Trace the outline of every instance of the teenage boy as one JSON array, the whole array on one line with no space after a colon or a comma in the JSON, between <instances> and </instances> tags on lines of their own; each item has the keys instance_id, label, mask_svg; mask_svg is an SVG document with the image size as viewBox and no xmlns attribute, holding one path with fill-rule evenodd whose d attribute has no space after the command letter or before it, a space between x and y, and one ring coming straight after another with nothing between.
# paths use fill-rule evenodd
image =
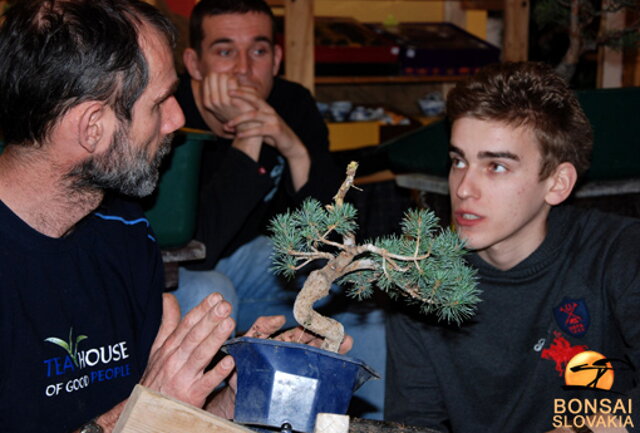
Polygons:
<instances>
[{"instance_id":1,"label":"teenage boy","mask_svg":"<svg viewBox=\"0 0 640 433\"><path fill-rule=\"evenodd\" d=\"M388 356L385 413L387 419L454 432L543 432L585 422L585 413L576 404L587 399L622 404L615 412L600 404L595 410L605 416L609 427L631 430L638 401L636 388L640 358L640 221L561 205L570 195L579 177L587 170L592 143L591 127L577 100L564 81L545 65L527 62L495 64L453 89L447 97L447 115L452 123L449 183L454 226L469 248L468 261L478 269L478 281L483 294L475 316L460 326L430 323L428 318L398 314L387 321ZM589 349L612 361L607 366L615 371L612 391L565 388L565 371L573 356ZM588 361L576 366L595 379L599 366ZM576 398L569 412L565 402Z\"/></svg>"}]
</instances>

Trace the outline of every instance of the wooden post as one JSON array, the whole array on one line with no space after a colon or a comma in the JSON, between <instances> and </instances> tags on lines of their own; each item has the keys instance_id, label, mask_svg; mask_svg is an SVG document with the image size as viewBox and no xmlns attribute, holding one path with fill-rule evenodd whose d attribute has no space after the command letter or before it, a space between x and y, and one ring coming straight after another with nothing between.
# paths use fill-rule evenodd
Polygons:
<instances>
[{"instance_id":1,"label":"wooden post","mask_svg":"<svg viewBox=\"0 0 640 433\"><path fill-rule=\"evenodd\" d=\"M300 83L313 93L315 92L314 83L315 74L314 67L315 63L314 58L314 0L285 0L285 75L287 79Z\"/></svg>"},{"instance_id":2,"label":"wooden post","mask_svg":"<svg viewBox=\"0 0 640 433\"><path fill-rule=\"evenodd\" d=\"M504 21L504 31L502 61L526 61L528 58L528 44L530 5L529 0L505 0Z\"/></svg>"},{"instance_id":3,"label":"wooden post","mask_svg":"<svg viewBox=\"0 0 640 433\"><path fill-rule=\"evenodd\" d=\"M599 46L598 51L597 88L614 88L621 87L622 83L623 67L623 54L621 50L617 50L604 46ZM621 29L625 27L625 9L615 13L604 13L601 17L600 28L601 36L609 31ZM609 5L609 0L604 0L602 7L604 9Z\"/></svg>"},{"instance_id":4,"label":"wooden post","mask_svg":"<svg viewBox=\"0 0 640 433\"><path fill-rule=\"evenodd\" d=\"M253 433L254 431L190 405L163 395L140 385L136 385L114 429L114 433L246 433Z\"/></svg>"},{"instance_id":5,"label":"wooden post","mask_svg":"<svg viewBox=\"0 0 640 433\"><path fill-rule=\"evenodd\" d=\"M467 29L466 16L466 12L463 8L461 2L457 1L445 1L443 7L444 5L444 21L449 22L463 29Z\"/></svg>"},{"instance_id":6,"label":"wooden post","mask_svg":"<svg viewBox=\"0 0 640 433\"><path fill-rule=\"evenodd\" d=\"M640 48L635 48L629 50L628 60L626 61L624 78L623 81L623 87L636 87L640 86Z\"/></svg>"}]
</instances>

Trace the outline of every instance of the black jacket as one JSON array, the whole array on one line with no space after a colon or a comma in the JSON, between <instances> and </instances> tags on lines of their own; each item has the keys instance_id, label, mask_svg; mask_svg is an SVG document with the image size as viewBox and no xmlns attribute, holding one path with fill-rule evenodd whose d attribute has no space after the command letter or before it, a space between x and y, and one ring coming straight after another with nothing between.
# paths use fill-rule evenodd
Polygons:
<instances>
[{"instance_id":1,"label":"black jacket","mask_svg":"<svg viewBox=\"0 0 640 433\"><path fill-rule=\"evenodd\" d=\"M257 163L243 153L231 147L231 140L219 139L205 145L202 158L197 229L196 238L205 244L207 252L206 260L192 263L191 269L212 269L220 258L230 255L238 248L261 234L265 234L269 220L276 214L292 207L298 207L306 197L314 197L325 203L329 202L339 187L340 176L329 151L328 130L310 93L299 84L276 78L268 102L306 146L311 158L311 166L308 182L298 192L294 190L287 163L274 147L264 144ZM178 100L185 114L187 127L208 130L195 104L188 75L182 75L177 95Z\"/></svg>"}]
</instances>

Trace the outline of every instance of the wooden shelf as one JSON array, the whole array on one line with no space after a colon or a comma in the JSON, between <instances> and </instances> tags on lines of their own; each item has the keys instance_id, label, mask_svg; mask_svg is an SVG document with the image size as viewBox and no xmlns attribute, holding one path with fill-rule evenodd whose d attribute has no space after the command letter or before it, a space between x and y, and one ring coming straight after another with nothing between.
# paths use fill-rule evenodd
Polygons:
<instances>
[{"instance_id":1,"label":"wooden shelf","mask_svg":"<svg viewBox=\"0 0 640 433\"><path fill-rule=\"evenodd\" d=\"M286 78L300 83L313 92L315 84L396 83L457 81L463 77L396 77L388 78L356 77L346 79L342 77L314 77L314 2L320 0L266 0L275 7L284 7L285 23L285 47L287 54L285 61ZM525 60L528 52L528 25L530 10L530 0L459 0L457 1L443 1L445 8L445 20L459 24L462 16L463 7L478 7L499 8L504 10L505 26L503 60ZM460 26L465 28L464 21Z\"/></svg>"},{"instance_id":2,"label":"wooden shelf","mask_svg":"<svg viewBox=\"0 0 640 433\"><path fill-rule=\"evenodd\" d=\"M464 76L444 76L441 75L437 76L315 76L315 84L374 84L397 83L418 83L441 82L450 82L461 81L468 77Z\"/></svg>"}]
</instances>

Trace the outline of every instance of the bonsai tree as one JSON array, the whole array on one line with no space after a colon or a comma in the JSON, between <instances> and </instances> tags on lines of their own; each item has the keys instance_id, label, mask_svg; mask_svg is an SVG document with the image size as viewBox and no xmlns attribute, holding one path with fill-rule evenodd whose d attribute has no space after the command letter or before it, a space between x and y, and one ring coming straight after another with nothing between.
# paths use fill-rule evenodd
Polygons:
<instances>
[{"instance_id":1,"label":"bonsai tree","mask_svg":"<svg viewBox=\"0 0 640 433\"><path fill-rule=\"evenodd\" d=\"M409 302L419 304L422 313L435 313L440 319L458 323L472 315L479 300L474 271L463 262L463 243L453 231L439 229L437 217L429 210L409 211L402 222L402 235L394 235L357 244L355 234L357 228L355 208L343 199L353 184L357 165L354 161L348 165L346 178L334 198L333 204L323 207L317 200L307 199L299 210L278 215L271 222L272 239L274 244L274 272L292 278L302 267L319 260L326 260L324 266L311 272L294 303L294 317L300 325L325 338L322 348L336 353L344 335L344 326L335 320L321 315L313 309L314 303L328 295L333 283L348 285L347 293L351 296L360 299L370 296L376 286L394 298L403 294Z\"/></svg>"}]
</instances>

